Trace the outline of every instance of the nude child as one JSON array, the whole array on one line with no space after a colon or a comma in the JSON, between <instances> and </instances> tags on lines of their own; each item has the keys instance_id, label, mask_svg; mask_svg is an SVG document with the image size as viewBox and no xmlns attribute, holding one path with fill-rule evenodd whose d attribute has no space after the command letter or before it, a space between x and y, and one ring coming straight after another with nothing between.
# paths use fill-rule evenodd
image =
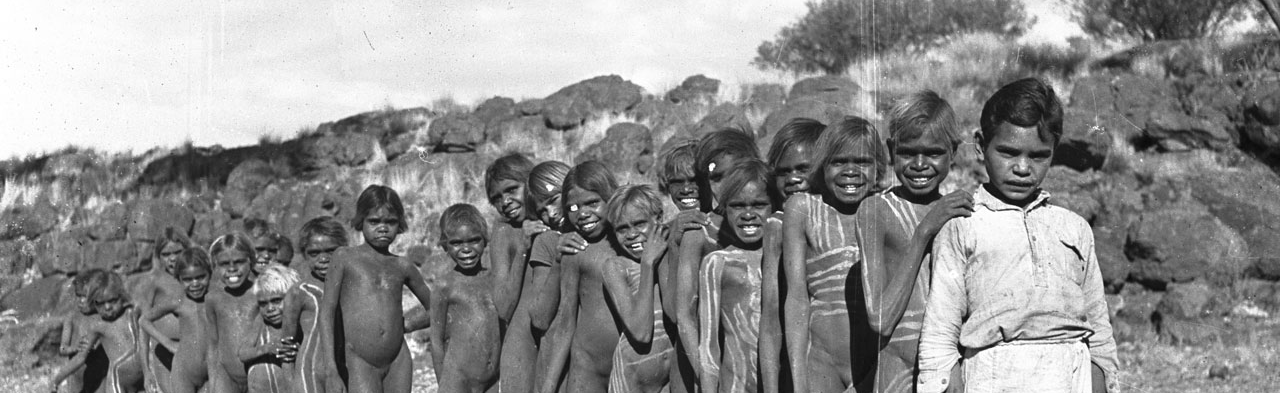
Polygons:
<instances>
[{"instance_id":1,"label":"nude child","mask_svg":"<svg viewBox=\"0 0 1280 393\"><path fill-rule=\"evenodd\" d=\"M303 225L298 243L302 253L303 263L298 267L305 272L298 284L291 289L286 297L283 327L284 332L291 337L291 341L299 345L296 361L284 366L293 373L293 384L297 393L338 393L344 390L339 375L330 374L334 354L332 341L321 333L319 314L321 301L324 297L324 286L333 256L338 249L347 245L347 233L342 224L331 217L320 217L309 221Z\"/></svg>"},{"instance_id":2,"label":"nude child","mask_svg":"<svg viewBox=\"0 0 1280 393\"><path fill-rule=\"evenodd\" d=\"M430 332L434 365L441 391L477 393L498 392L499 364L502 341L500 317L494 297L498 290L490 256L486 252L488 228L478 210L474 206L457 203L444 211L439 221L441 237L438 243L454 263L454 267L441 277L430 308L433 328Z\"/></svg>"},{"instance_id":3,"label":"nude child","mask_svg":"<svg viewBox=\"0 0 1280 393\"><path fill-rule=\"evenodd\" d=\"M248 388L246 365L238 356L239 349L255 338L260 319L257 298L250 292L254 285L250 264L254 254L251 241L244 234L234 233L217 238L209 248L215 271L215 276L221 278L217 288L206 295L205 312L209 323L207 332L210 352L209 379L209 393L246 392Z\"/></svg>"},{"instance_id":4,"label":"nude child","mask_svg":"<svg viewBox=\"0 0 1280 393\"><path fill-rule=\"evenodd\" d=\"M208 322L205 310L205 300L212 271L207 255L204 250L197 248L188 248L176 263L174 268L184 289L183 295L179 296L157 298L157 305L146 312L139 321L144 332L160 345L175 354L172 370L168 379L157 382L165 391L177 393L195 393L208 381L207 347L208 343L206 328ZM167 316L174 316L178 318L180 335L174 336L166 335L164 331L156 327L155 322Z\"/></svg>"}]
</instances>

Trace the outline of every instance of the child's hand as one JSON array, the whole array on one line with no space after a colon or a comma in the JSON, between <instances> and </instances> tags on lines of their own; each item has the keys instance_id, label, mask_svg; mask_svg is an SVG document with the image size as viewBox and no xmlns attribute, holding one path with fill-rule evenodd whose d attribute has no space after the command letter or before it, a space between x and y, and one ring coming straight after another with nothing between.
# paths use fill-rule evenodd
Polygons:
<instances>
[{"instance_id":1,"label":"child's hand","mask_svg":"<svg viewBox=\"0 0 1280 393\"><path fill-rule=\"evenodd\" d=\"M82 337L80 341L76 345L74 348L74 352L85 352L89 350L91 345L91 341L89 337Z\"/></svg>"},{"instance_id":2,"label":"child's hand","mask_svg":"<svg viewBox=\"0 0 1280 393\"><path fill-rule=\"evenodd\" d=\"M667 243L666 239L668 234L668 228L661 226L652 231L645 241L643 254L641 260L642 263L656 264L660 261L667 250Z\"/></svg>"},{"instance_id":3,"label":"child's hand","mask_svg":"<svg viewBox=\"0 0 1280 393\"><path fill-rule=\"evenodd\" d=\"M917 228L917 234L929 238L934 237L948 220L957 217L969 217L973 211L973 201L972 194L963 190L957 190L930 204L930 209Z\"/></svg>"},{"instance_id":4,"label":"child's hand","mask_svg":"<svg viewBox=\"0 0 1280 393\"><path fill-rule=\"evenodd\" d=\"M538 220L528 220L523 223L522 230L526 237L531 237L536 234L543 232L550 228L542 222Z\"/></svg>"},{"instance_id":5,"label":"child's hand","mask_svg":"<svg viewBox=\"0 0 1280 393\"><path fill-rule=\"evenodd\" d=\"M571 232L561 236L559 240L559 245L558 247L561 253L568 255L575 255L580 252L585 250L587 246L587 242L581 236L581 235L575 232Z\"/></svg>"},{"instance_id":6,"label":"child's hand","mask_svg":"<svg viewBox=\"0 0 1280 393\"><path fill-rule=\"evenodd\" d=\"M700 230L705 226L710 224L706 214L696 210L686 210L678 213L673 221L671 225L671 230L683 232L685 231Z\"/></svg>"},{"instance_id":7,"label":"child's hand","mask_svg":"<svg viewBox=\"0 0 1280 393\"><path fill-rule=\"evenodd\" d=\"M292 343L289 338L282 338L279 342L269 345L268 349L269 353L275 357L275 358L284 362L293 362L297 352L297 344Z\"/></svg>"}]
</instances>

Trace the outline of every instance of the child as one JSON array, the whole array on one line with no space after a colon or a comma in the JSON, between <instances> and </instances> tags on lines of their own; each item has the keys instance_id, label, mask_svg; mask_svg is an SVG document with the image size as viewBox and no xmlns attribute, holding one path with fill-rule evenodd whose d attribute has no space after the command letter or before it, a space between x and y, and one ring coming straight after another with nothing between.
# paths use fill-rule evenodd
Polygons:
<instances>
[{"instance_id":1,"label":"child","mask_svg":"<svg viewBox=\"0 0 1280 393\"><path fill-rule=\"evenodd\" d=\"M211 244L209 253L215 270L214 276L220 280L218 288L206 295L205 312L208 323L207 332L210 352L209 379L209 393L233 392L242 393L248 390L246 366L237 356L240 349L254 339L259 315L259 310L256 297L251 293L254 283L250 265L255 254L252 241L242 233L231 233L219 237Z\"/></svg>"},{"instance_id":2,"label":"child","mask_svg":"<svg viewBox=\"0 0 1280 393\"><path fill-rule=\"evenodd\" d=\"M277 232L272 232L270 236L277 246L277 253L275 261L280 264L286 266L291 266L295 254L293 245L289 238L286 236Z\"/></svg>"},{"instance_id":3,"label":"child","mask_svg":"<svg viewBox=\"0 0 1280 393\"><path fill-rule=\"evenodd\" d=\"M249 235L252 241L254 253L251 268L254 277L260 274L265 267L269 264L276 261L279 251L279 245L277 244L269 225L265 220L258 218L245 219L244 226L245 234Z\"/></svg>"},{"instance_id":4,"label":"child","mask_svg":"<svg viewBox=\"0 0 1280 393\"><path fill-rule=\"evenodd\" d=\"M628 185L618 189L609 200L605 208L606 221L612 226L612 240L620 255L601 261L594 261L578 266L580 271L598 268L603 279L605 293L610 301L615 320L621 321L623 330L617 341L612 359L613 364L609 379L609 391L618 393L635 392L657 393L667 387L670 377L672 344L663 326L660 296L656 290L655 266L666 251L665 228L661 228L662 204L659 194L647 185Z\"/></svg>"},{"instance_id":5,"label":"child","mask_svg":"<svg viewBox=\"0 0 1280 393\"><path fill-rule=\"evenodd\" d=\"M860 256L854 236L857 230L853 217L863 199L872 192L881 177L886 159L874 127L864 119L850 116L823 133L816 144L822 150L810 184L814 193L795 195L786 201L784 209L782 274L787 291L784 304L785 338L795 392L839 392L859 383L874 359L874 339L865 335L866 326L851 323L845 299L845 278ZM847 288L856 293L860 288ZM859 303L854 309L862 310Z\"/></svg>"},{"instance_id":6,"label":"child","mask_svg":"<svg viewBox=\"0 0 1280 393\"><path fill-rule=\"evenodd\" d=\"M144 389L143 365L137 353L139 334L137 323L137 310L129 302L123 281L119 275L114 273L107 273L106 283L88 295L100 320L88 325L84 336L88 343L84 348L93 348L101 346L109 359L105 382L107 391L114 393L119 392L138 392ZM68 364L53 377L49 391L57 391L57 386L80 367L85 365L89 350L82 350Z\"/></svg>"},{"instance_id":7,"label":"child","mask_svg":"<svg viewBox=\"0 0 1280 393\"><path fill-rule=\"evenodd\" d=\"M876 334L879 351L873 385L876 392L913 392L918 339L930 274L925 260L928 247L942 224L953 217L968 216L972 208L972 199L966 191L956 191L944 197L938 188L948 175L954 153L960 142L954 115L949 104L935 93L928 90L909 95L890 110L890 137L887 142L894 171L900 185L868 198L859 209L855 218L862 258L860 283L847 282L845 286L862 285L867 318ZM859 275L849 274L851 280Z\"/></svg>"},{"instance_id":8,"label":"child","mask_svg":"<svg viewBox=\"0 0 1280 393\"><path fill-rule=\"evenodd\" d=\"M766 219L762 258L760 262L762 283L760 296L762 300L759 341L760 380L765 391L774 392L781 386L791 386L790 380L785 378L789 372L782 356L781 300L784 295L780 290L781 235L784 216L780 210L790 196L809 192L814 164L815 143L826 127L823 123L807 118L796 118L785 124L776 134L767 154L769 167L773 169L773 177L769 192L776 211Z\"/></svg>"},{"instance_id":9,"label":"child","mask_svg":"<svg viewBox=\"0 0 1280 393\"><path fill-rule=\"evenodd\" d=\"M466 204L454 204L442 213L439 223L441 236L438 243L456 266L441 278L430 309L433 327L430 331L432 356L441 392L497 392L502 341L501 324L493 295L499 290L492 270L490 256L484 252L488 241L488 229L479 211L473 206Z\"/></svg>"},{"instance_id":10,"label":"child","mask_svg":"<svg viewBox=\"0 0 1280 393\"><path fill-rule=\"evenodd\" d=\"M698 209L700 205L699 191L694 169L697 139L690 139L676 143L661 154L659 158L661 163L657 171L658 183L660 190L669 197L679 211Z\"/></svg>"},{"instance_id":11,"label":"child","mask_svg":"<svg viewBox=\"0 0 1280 393\"><path fill-rule=\"evenodd\" d=\"M166 227L161 238L157 239L153 250L152 269L137 281L131 296L138 308L139 313L144 315L157 304L157 299L164 298L171 299L181 296L183 289L176 279L175 262L180 259L186 249L191 249L193 245L186 235L176 228ZM146 354L143 358L145 375L149 390L167 392L162 385L169 379L174 353L152 341L150 335L141 335L142 351ZM166 337L175 337L179 332L177 319L167 315L155 325Z\"/></svg>"},{"instance_id":12,"label":"child","mask_svg":"<svg viewBox=\"0 0 1280 393\"><path fill-rule=\"evenodd\" d=\"M108 279L106 270L95 268L80 272L72 280L72 288L76 301L77 310L64 320L62 326L59 353L65 356L74 356L87 351L84 370L78 370L68 378L67 391L76 392L95 392L105 376L106 358L101 349L90 350L86 334L98 318L89 295L105 285Z\"/></svg>"},{"instance_id":13,"label":"child","mask_svg":"<svg viewBox=\"0 0 1280 393\"><path fill-rule=\"evenodd\" d=\"M560 299L555 323L548 332L543 345L550 345L553 351L544 382L557 376L568 366L563 388L570 392L605 392L612 367L611 359L621 330L606 304L603 279L599 264L618 253L607 241L607 223L603 215L605 204L617 187L614 177L604 165L595 161L588 161L577 165L567 173L562 189L562 202L565 207L567 221L588 244L585 250L572 255L564 255L561 261ZM549 384L542 384L540 390L544 393L552 393L547 388Z\"/></svg>"},{"instance_id":14,"label":"child","mask_svg":"<svg viewBox=\"0 0 1280 393\"><path fill-rule=\"evenodd\" d=\"M700 274L699 318L700 334L699 357L701 361L701 387L704 392L756 392L760 390L757 375L757 352L761 305L760 299L761 281L760 259L765 220L774 210L769 194L770 172L768 166L758 160L747 160L736 165L726 174L724 190L719 196L727 225L721 227L722 237L728 245L725 249L712 252L705 257Z\"/></svg>"},{"instance_id":15,"label":"child","mask_svg":"<svg viewBox=\"0 0 1280 393\"><path fill-rule=\"evenodd\" d=\"M1039 187L1049 169L1055 148L1062 135L1062 107L1052 87L1029 77L1004 86L985 102L981 116L979 141L989 179L973 196L973 215L947 221L938 233L933 246L934 270L921 334L918 391L939 393L957 378L950 375L963 354L963 389L970 391L1035 391L1082 392L1115 390L1117 365L1116 350L1090 225L1073 212L1047 203L1049 195Z\"/></svg>"},{"instance_id":16,"label":"child","mask_svg":"<svg viewBox=\"0 0 1280 393\"><path fill-rule=\"evenodd\" d=\"M341 382L337 375L329 375L334 354L332 342L320 333L318 313L324 294L324 286L333 255L339 248L347 246L347 232L341 223L331 217L320 217L309 221L301 227L298 244L302 251L304 275L296 286L290 290L285 301L284 332L295 343L299 343L296 361L292 364L286 364L286 368L293 368L293 384L299 393L341 392Z\"/></svg>"},{"instance_id":17,"label":"child","mask_svg":"<svg viewBox=\"0 0 1280 393\"><path fill-rule=\"evenodd\" d=\"M549 378L546 374L553 353L549 346L541 344L546 333L555 320L560 291L559 285L561 253L560 242L563 233L572 233L572 228L566 224L561 207L561 186L570 168L567 164L557 161L546 161L537 165L530 171L525 204L542 223L551 229L535 235L529 253L528 267L533 297L522 299L521 304L529 316L535 341L538 345L537 359L534 365L534 389L540 391L545 384L550 391L557 390L561 381L560 375ZM570 253L576 253L578 249L572 248Z\"/></svg>"},{"instance_id":18,"label":"child","mask_svg":"<svg viewBox=\"0 0 1280 393\"><path fill-rule=\"evenodd\" d=\"M282 369L282 363L292 363L296 355L297 346L291 342L291 338L282 329L284 305L286 294L300 281L297 272L280 264L271 264L262 271L251 290L257 301L263 324L258 326L255 341L247 342L239 349L239 357L247 366L249 392L276 393L291 391L289 374Z\"/></svg>"},{"instance_id":19,"label":"child","mask_svg":"<svg viewBox=\"0 0 1280 393\"><path fill-rule=\"evenodd\" d=\"M669 324L675 330L677 361L673 363L672 380L680 382L672 384L675 392L693 391L698 379L698 368L697 349L699 345L696 306L698 272L704 256L721 248L718 237L722 216L716 212L715 202L725 173L739 160L760 158L754 140L749 134L734 128L726 128L705 135L696 146L695 176L700 190L700 210L681 212L671 224L676 261L669 262L659 281L661 291L675 296L663 298L663 306L671 320Z\"/></svg>"},{"instance_id":20,"label":"child","mask_svg":"<svg viewBox=\"0 0 1280 393\"><path fill-rule=\"evenodd\" d=\"M354 392L409 392L412 384L412 360L403 336L404 318L401 306L403 291L406 285L424 307L430 304L430 292L421 274L413 263L390 253L389 248L399 234L407 230L405 211L397 192L385 186L371 184L358 197L353 227L363 234L365 245L340 249L336 254L325 281L325 293L321 305L321 322L324 336L334 339L335 356L344 362L347 379L346 390ZM340 365L334 364L330 374L338 375Z\"/></svg>"},{"instance_id":21,"label":"child","mask_svg":"<svg viewBox=\"0 0 1280 393\"><path fill-rule=\"evenodd\" d=\"M158 298L155 306L142 315L140 322L142 330L162 347L175 354L172 370L168 379L157 381L162 390L177 393L195 393L204 385L208 378L208 368L206 360L207 338L206 331L207 321L204 303L212 271L206 251L195 247L184 250L174 267L178 280L184 286L183 294ZM170 336L156 326L154 322L168 316L176 316L179 322L178 331L182 334Z\"/></svg>"},{"instance_id":22,"label":"child","mask_svg":"<svg viewBox=\"0 0 1280 393\"><path fill-rule=\"evenodd\" d=\"M540 221L527 221L526 200L526 183L533 165L527 157L518 153L512 153L496 159L485 171L486 191L490 205L500 214L500 222L494 225L493 232L489 237L493 242L489 255L493 263L485 267L492 273L496 291L492 294L500 317L508 327L501 348L501 375L504 391L519 392L530 392L533 386L531 382L538 349L526 308L533 295L532 277L525 274L526 261L533 235L547 229Z\"/></svg>"}]
</instances>

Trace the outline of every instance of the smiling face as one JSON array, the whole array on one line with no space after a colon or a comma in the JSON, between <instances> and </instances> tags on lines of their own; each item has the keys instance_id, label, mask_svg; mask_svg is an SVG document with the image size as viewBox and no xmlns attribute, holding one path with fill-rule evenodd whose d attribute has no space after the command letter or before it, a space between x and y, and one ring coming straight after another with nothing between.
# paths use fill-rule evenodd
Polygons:
<instances>
[{"instance_id":1,"label":"smiling face","mask_svg":"<svg viewBox=\"0 0 1280 393\"><path fill-rule=\"evenodd\" d=\"M102 293L94 301L94 308L101 318L106 321L113 321L119 317L124 313L126 304L121 294L117 293Z\"/></svg>"},{"instance_id":2,"label":"smiling face","mask_svg":"<svg viewBox=\"0 0 1280 393\"><path fill-rule=\"evenodd\" d=\"M738 158L736 155L726 153L721 155L713 160L708 169L708 182L710 194L708 197L713 201L713 206L719 194L722 190L723 180L724 176Z\"/></svg>"},{"instance_id":3,"label":"smiling face","mask_svg":"<svg viewBox=\"0 0 1280 393\"><path fill-rule=\"evenodd\" d=\"M681 211L695 209L699 208L699 189L695 177L691 171L685 171L688 173L682 173L667 180L665 187L677 209Z\"/></svg>"},{"instance_id":4,"label":"smiling face","mask_svg":"<svg viewBox=\"0 0 1280 393\"><path fill-rule=\"evenodd\" d=\"M380 206L370 211L362 223L362 233L366 242L372 247L378 250L386 250L394 241L399 232L399 227L401 218L393 214L387 206Z\"/></svg>"},{"instance_id":5,"label":"smiling face","mask_svg":"<svg viewBox=\"0 0 1280 393\"><path fill-rule=\"evenodd\" d=\"M774 169L774 180L776 188L781 191L784 198L800 192L806 192L810 189L809 180L812 175L813 165L813 149L803 144L797 143L790 146L785 150Z\"/></svg>"},{"instance_id":6,"label":"smiling face","mask_svg":"<svg viewBox=\"0 0 1280 393\"><path fill-rule=\"evenodd\" d=\"M613 223L615 237L618 244L631 259L639 260L644 250L644 244L652 232L655 224L655 217L648 214L642 209L631 206L625 206L618 218L620 222Z\"/></svg>"},{"instance_id":7,"label":"smiling face","mask_svg":"<svg viewBox=\"0 0 1280 393\"><path fill-rule=\"evenodd\" d=\"M279 249L274 239L269 236L264 235L253 238L253 246L255 253L253 262L251 266L255 276L261 273L263 269L276 259Z\"/></svg>"},{"instance_id":8,"label":"smiling face","mask_svg":"<svg viewBox=\"0 0 1280 393\"><path fill-rule=\"evenodd\" d=\"M725 202L724 211L733 235L739 242L738 246L744 248L753 248L759 245L763 237L763 226L767 217L771 212L772 208L765 185L757 182L749 182L742 189L733 195Z\"/></svg>"},{"instance_id":9,"label":"smiling face","mask_svg":"<svg viewBox=\"0 0 1280 393\"><path fill-rule=\"evenodd\" d=\"M315 234L310 237L308 246L303 250L304 258L310 267L310 272L312 276L321 281L325 281L333 253L340 247L338 240L328 236Z\"/></svg>"},{"instance_id":10,"label":"smiling face","mask_svg":"<svg viewBox=\"0 0 1280 393\"><path fill-rule=\"evenodd\" d=\"M513 180L505 179L499 181L489 192L488 198L489 202L500 214L507 222L517 223L523 221L525 215L523 202L525 192L523 183Z\"/></svg>"},{"instance_id":11,"label":"smiling face","mask_svg":"<svg viewBox=\"0 0 1280 393\"><path fill-rule=\"evenodd\" d=\"M455 263L457 269L464 272L472 272L481 266L481 258L487 245L484 235L480 229L468 223L460 223L445 229L439 244Z\"/></svg>"},{"instance_id":12,"label":"smiling face","mask_svg":"<svg viewBox=\"0 0 1280 393\"><path fill-rule=\"evenodd\" d=\"M920 197L938 196L938 187L948 174L950 169L953 156L953 151L948 140L937 132L930 132L915 138L899 142L891 141L892 150L893 168L900 183L911 196Z\"/></svg>"},{"instance_id":13,"label":"smiling face","mask_svg":"<svg viewBox=\"0 0 1280 393\"><path fill-rule=\"evenodd\" d=\"M564 218L563 213L560 208L561 196L557 189L552 196L543 201L540 205L534 206L539 219L542 223L552 228L558 228L562 223Z\"/></svg>"},{"instance_id":14,"label":"smiling face","mask_svg":"<svg viewBox=\"0 0 1280 393\"><path fill-rule=\"evenodd\" d=\"M274 327L280 327L283 320L283 316L285 293L276 293L265 291L261 291L256 296L260 311L264 321L268 325Z\"/></svg>"},{"instance_id":15,"label":"smiling face","mask_svg":"<svg viewBox=\"0 0 1280 393\"><path fill-rule=\"evenodd\" d=\"M184 287L185 293L188 298L194 300L202 300L207 293L209 281L209 271L198 266L187 266L178 273L177 278Z\"/></svg>"},{"instance_id":16,"label":"smiling face","mask_svg":"<svg viewBox=\"0 0 1280 393\"><path fill-rule=\"evenodd\" d=\"M176 242L169 241L165 244L159 253L161 263L167 273L174 274L174 265L184 250L182 245Z\"/></svg>"},{"instance_id":17,"label":"smiling face","mask_svg":"<svg viewBox=\"0 0 1280 393\"><path fill-rule=\"evenodd\" d=\"M568 189L566 205L567 209L566 216L569 221L583 238L589 241L594 241L600 239L604 233L605 222L601 212L605 202L597 193L576 187Z\"/></svg>"},{"instance_id":18,"label":"smiling face","mask_svg":"<svg viewBox=\"0 0 1280 393\"><path fill-rule=\"evenodd\" d=\"M823 168L823 179L827 192L825 196L829 203L836 203L846 206L857 206L869 193L876 181L876 173L874 153L869 145L859 141L852 146L836 153Z\"/></svg>"},{"instance_id":19,"label":"smiling face","mask_svg":"<svg viewBox=\"0 0 1280 393\"><path fill-rule=\"evenodd\" d=\"M1037 194L1038 188L1046 175L1053 157L1054 147L1051 141L1042 139L1036 127L1021 127L1006 122L998 125L984 150L985 165L995 196L1013 205L1023 206L1032 201Z\"/></svg>"},{"instance_id":20,"label":"smiling face","mask_svg":"<svg viewBox=\"0 0 1280 393\"><path fill-rule=\"evenodd\" d=\"M250 268L250 256L240 250L230 249L226 249L214 257L214 267L221 280L224 287L229 290L239 289L245 285L249 278Z\"/></svg>"}]
</instances>

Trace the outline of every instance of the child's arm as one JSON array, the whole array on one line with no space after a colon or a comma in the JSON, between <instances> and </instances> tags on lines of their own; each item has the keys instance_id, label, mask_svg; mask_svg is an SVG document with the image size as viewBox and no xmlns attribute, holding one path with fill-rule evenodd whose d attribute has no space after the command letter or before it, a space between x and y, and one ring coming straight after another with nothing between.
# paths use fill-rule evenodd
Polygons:
<instances>
[{"instance_id":1,"label":"child's arm","mask_svg":"<svg viewBox=\"0 0 1280 393\"><path fill-rule=\"evenodd\" d=\"M237 355L240 361L246 364L250 364L262 362L268 362L273 359L277 359L284 362L291 362L296 352L296 344L287 344L279 340L268 340L267 342L260 344L255 340L242 340L240 347L237 350ZM259 325L258 329L266 329L265 325Z\"/></svg>"},{"instance_id":2,"label":"child's arm","mask_svg":"<svg viewBox=\"0 0 1280 393\"><path fill-rule=\"evenodd\" d=\"M1093 334L1088 340L1092 364L1091 372L1095 381L1094 387L1094 391L1116 391L1118 386L1117 374L1118 366L1116 345L1107 304L1104 297L1103 282L1096 254L1092 230L1084 222L1078 230L1085 241L1080 251L1086 259L1085 278L1082 285L1087 315Z\"/></svg>"},{"instance_id":3,"label":"child's arm","mask_svg":"<svg viewBox=\"0 0 1280 393\"><path fill-rule=\"evenodd\" d=\"M782 221L771 216L766 222L763 242L761 267L762 271L761 308L758 357L763 391L767 393L776 393L782 388L778 386L781 363L781 348L782 330L780 318L780 305L781 293L779 272L782 249Z\"/></svg>"},{"instance_id":4,"label":"child's arm","mask_svg":"<svg viewBox=\"0 0 1280 393\"><path fill-rule=\"evenodd\" d=\"M867 315L872 328L884 339L890 337L904 314L915 286L918 275L933 239L944 223L954 217L968 217L972 212L972 196L968 191L958 190L941 198L930 205L928 212L911 234L902 233L888 205L881 198L871 198L856 215L859 243L866 263L862 263L862 282Z\"/></svg>"},{"instance_id":5,"label":"child's arm","mask_svg":"<svg viewBox=\"0 0 1280 393\"><path fill-rule=\"evenodd\" d=\"M535 290L534 297L528 310L532 326L537 329L545 331L552 322L559 299L560 252L556 247L559 243L562 235L554 231L547 231L535 238L534 244L531 248L529 261L533 283Z\"/></svg>"},{"instance_id":6,"label":"child's arm","mask_svg":"<svg viewBox=\"0 0 1280 393\"><path fill-rule=\"evenodd\" d=\"M491 257L494 268L494 278L495 284L493 300L500 319L505 323L509 323L518 303L522 288L526 262L525 258L528 247L528 242L521 231L494 231L499 235L494 238Z\"/></svg>"},{"instance_id":7,"label":"child's arm","mask_svg":"<svg viewBox=\"0 0 1280 393\"><path fill-rule=\"evenodd\" d=\"M919 373L917 390L922 393L945 392L951 384L963 383L963 380L950 380L959 364L959 335L963 316L967 313L968 303L964 281L968 253L960 226L964 222L952 221L944 225L934 241L934 268L919 345Z\"/></svg>"},{"instance_id":8,"label":"child's arm","mask_svg":"<svg viewBox=\"0 0 1280 393\"><path fill-rule=\"evenodd\" d=\"M706 240L702 230L687 230L679 233L677 237L681 238L676 261L676 297L682 301L676 301L676 308L675 312L676 322L680 327L678 331L678 338L685 349L689 361L694 365L700 364L698 357L698 337L697 318L694 308L696 304L698 271L703 257L702 252ZM693 367L695 376L700 373L699 367Z\"/></svg>"},{"instance_id":9,"label":"child's arm","mask_svg":"<svg viewBox=\"0 0 1280 393\"><path fill-rule=\"evenodd\" d=\"M803 198L789 198L785 205L785 213L786 219L783 223L783 238L782 273L787 291L783 308L785 322L784 331L788 355L790 361L794 392L808 393L807 364L809 334L808 330L809 304L807 280L805 268L805 248L807 244L805 229L809 224L807 215L800 203Z\"/></svg>"},{"instance_id":10,"label":"child's arm","mask_svg":"<svg viewBox=\"0 0 1280 393\"><path fill-rule=\"evenodd\" d=\"M560 300L556 316L542 344L549 345L552 351L548 366L536 369L546 374L535 376L539 384L537 393L555 393L560 376L566 366L574 332L576 328L576 320L578 305L578 290L580 274L575 258L564 258L561 265Z\"/></svg>"},{"instance_id":11,"label":"child's arm","mask_svg":"<svg viewBox=\"0 0 1280 393\"><path fill-rule=\"evenodd\" d=\"M95 332L88 332L83 339L87 344L72 357L53 377L50 382L49 391L56 393L59 385L72 374L85 365L87 357L90 351L98 346L99 333Z\"/></svg>"},{"instance_id":12,"label":"child's arm","mask_svg":"<svg viewBox=\"0 0 1280 393\"><path fill-rule=\"evenodd\" d=\"M639 343L650 343L652 339L654 320L654 307L655 265L666 252L664 234L651 234L644 244L645 248L640 263L640 278L637 292L633 295L626 282L625 273L615 262L606 260L602 272L607 298L613 305L624 325L624 332ZM622 263L631 263L629 260Z\"/></svg>"},{"instance_id":13,"label":"child's arm","mask_svg":"<svg viewBox=\"0 0 1280 393\"><path fill-rule=\"evenodd\" d=\"M73 347L76 343L72 343L75 326L76 315L72 314L67 317L63 320L59 348L59 354L66 356L74 354L78 352L78 347Z\"/></svg>"},{"instance_id":14,"label":"child's arm","mask_svg":"<svg viewBox=\"0 0 1280 393\"><path fill-rule=\"evenodd\" d=\"M301 329L299 319L304 307L303 302L304 301L300 294L304 290L298 285L294 285L286 294L284 301L283 319L281 329L286 338L293 342L299 342L298 335Z\"/></svg>"},{"instance_id":15,"label":"child's arm","mask_svg":"<svg viewBox=\"0 0 1280 393\"><path fill-rule=\"evenodd\" d=\"M427 285L424 277L414 264L405 258L399 258L398 261L400 262L406 278L405 284L414 295L423 307L430 307L431 303L431 292ZM427 312L431 312L428 308Z\"/></svg>"},{"instance_id":16,"label":"child's arm","mask_svg":"<svg viewBox=\"0 0 1280 393\"><path fill-rule=\"evenodd\" d=\"M330 268L325 281L325 292L321 299L321 305L318 315L322 338L332 345L333 349L330 354L323 359L324 367L328 368L328 376L339 376L337 368L337 356L343 356L343 348L338 348L338 343L342 342L336 335L335 325L337 316L338 301L342 294L342 284L346 262L330 261Z\"/></svg>"},{"instance_id":17,"label":"child's arm","mask_svg":"<svg viewBox=\"0 0 1280 393\"><path fill-rule=\"evenodd\" d=\"M404 314L404 333L408 333L429 328L432 324L431 316L427 309L422 307L414 307Z\"/></svg>"},{"instance_id":18,"label":"child's arm","mask_svg":"<svg viewBox=\"0 0 1280 393\"><path fill-rule=\"evenodd\" d=\"M167 302L150 308L144 312L141 318L139 318L139 324L142 330L146 335L156 340L163 346L170 351L176 353L178 345L176 341L171 338L166 336L154 325L154 321L176 311L180 303L176 302Z\"/></svg>"},{"instance_id":19,"label":"child's arm","mask_svg":"<svg viewBox=\"0 0 1280 393\"><path fill-rule=\"evenodd\" d=\"M444 381L442 373L445 355L447 351L445 334L446 322L448 313L447 304L445 298L448 291L447 283L442 281L437 287L437 293L431 300L429 323L435 327L428 330L428 335L430 343L430 352L432 356L432 364L438 381Z\"/></svg>"},{"instance_id":20,"label":"child's arm","mask_svg":"<svg viewBox=\"0 0 1280 393\"><path fill-rule=\"evenodd\" d=\"M700 279L699 315L700 343L698 349L701 369L700 380L703 391L710 392L719 392L718 386L721 352L719 341L721 276L723 269L723 260L719 258L714 253L706 257L701 270Z\"/></svg>"}]
</instances>

